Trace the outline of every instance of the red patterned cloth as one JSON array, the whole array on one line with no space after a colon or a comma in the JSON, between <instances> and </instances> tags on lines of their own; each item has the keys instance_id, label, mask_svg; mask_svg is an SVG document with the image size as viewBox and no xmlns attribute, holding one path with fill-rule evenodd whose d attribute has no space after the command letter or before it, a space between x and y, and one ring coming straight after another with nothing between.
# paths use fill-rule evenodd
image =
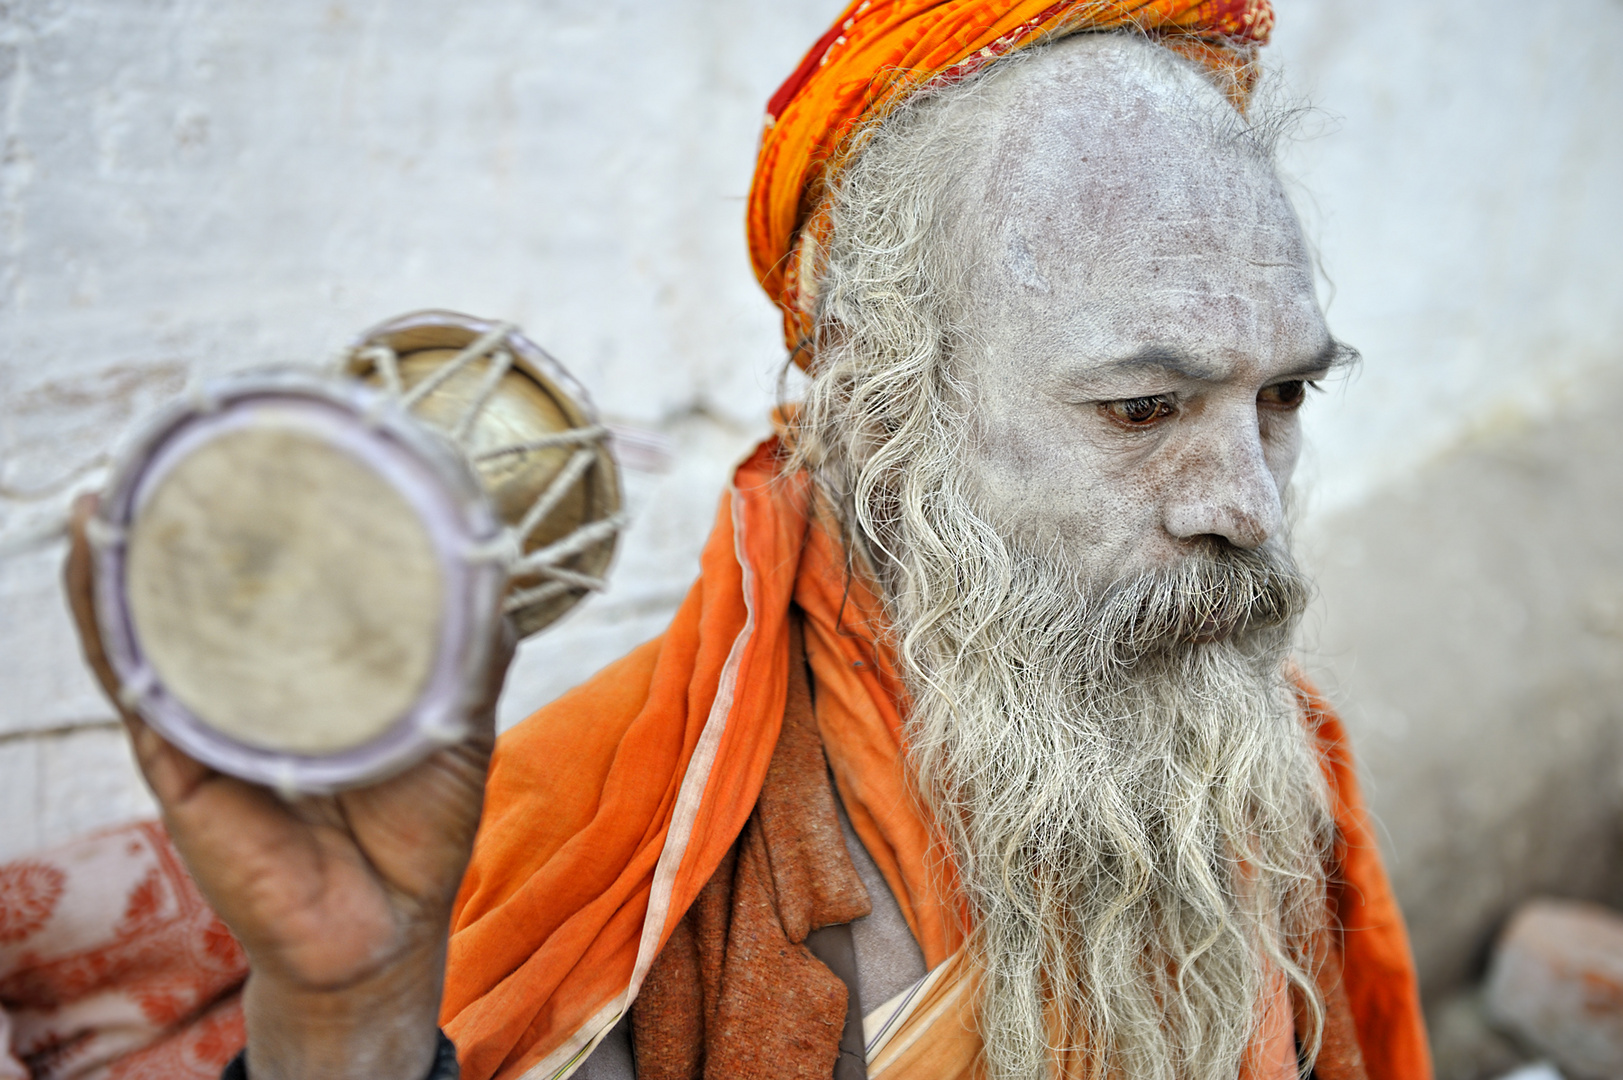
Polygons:
<instances>
[{"instance_id":1,"label":"red patterned cloth","mask_svg":"<svg viewBox=\"0 0 1623 1080\"><path fill-rule=\"evenodd\" d=\"M0 865L0 1037L0 1080L214 1080L246 1040L239 995L248 965L236 941L203 900L158 822L146 822L94 834L64 846Z\"/></svg>"}]
</instances>

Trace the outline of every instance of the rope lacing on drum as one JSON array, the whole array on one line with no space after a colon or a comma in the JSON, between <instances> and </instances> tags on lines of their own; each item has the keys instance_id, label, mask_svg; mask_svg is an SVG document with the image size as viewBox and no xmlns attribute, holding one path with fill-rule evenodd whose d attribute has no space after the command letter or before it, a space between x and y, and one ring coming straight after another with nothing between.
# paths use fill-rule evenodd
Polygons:
<instances>
[{"instance_id":1,"label":"rope lacing on drum","mask_svg":"<svg viewBox=\"0 0 1623 1080\"><path fill-rule=\"evenodd\" d=\"M435 371L402 397L401 402L405 408L411 409L461 370L487 354L498 344L504 342L507 336L514 328L509 324L501 324L482 335L456 355L453 359ZM477 412L483 403L477 401L472 411Z\"/></svg>"},{"instance_id":2,"label":"rope lacing on drum","mask_svg":"<svg viewBox=\"0 0 1623 1080\"><path fill-rule=\"evenodd\" d=\"M458 373L486 356L491 359L470 404L451 426L450 434L475 464L547 449L577 447L518 523L467 553L469 561L494 561L504 565L510 577L540 576L549 579L541 584L512 592L502 604L508 614L575 590L600 591L607 587L606 580L559 564L614 536L625 527L625 515L619 514L581 526L555 542L526 555L523 546L597 460L602 444L611 434L602 424L587 425L473 453L468 445L478 419L515 361L506 342L514 327L510 324L498 324L458 352L456 356L406 392L396 351L378 342L359 347L351 355L356 362L370 363L380 376L387 396L409 411Z\"/></svg>"}]
</instances>

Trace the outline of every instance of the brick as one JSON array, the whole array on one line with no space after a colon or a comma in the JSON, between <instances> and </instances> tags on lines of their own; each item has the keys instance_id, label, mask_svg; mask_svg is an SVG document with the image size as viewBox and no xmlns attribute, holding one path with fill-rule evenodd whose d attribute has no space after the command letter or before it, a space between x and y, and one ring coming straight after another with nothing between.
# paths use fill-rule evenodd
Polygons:
<instances>
[{"instance_id":1,"label":"brick","mask_svg":"<svg viewBox=\"0 0 1623 1080\"><path fill-rule=\"evenodd\" d=\"M1605 1080L1623 1077L1623 916L1599 905L1541 899L1527 904L1514 916L1501 937L1492 960L1487 985L1488 1008L1498 1024L1550 1057L1569 1076Z\"/></svg>"}]
</instances>

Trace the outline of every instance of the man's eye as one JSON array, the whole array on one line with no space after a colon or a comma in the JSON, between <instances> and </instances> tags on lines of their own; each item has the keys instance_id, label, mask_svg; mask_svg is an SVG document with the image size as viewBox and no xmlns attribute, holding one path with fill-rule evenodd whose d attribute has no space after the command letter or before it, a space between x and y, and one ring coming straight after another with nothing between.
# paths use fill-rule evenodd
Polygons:
<instances>
[{"instance_id":1,"label":"man's eye","mask_svg":"<svg viewBox=\"0 0 1623 1080\"><path fill-rule=\"evenodd\" d=\"M1110 419L1130 427L1141 427L1148 426L1175 413L1176 409L1172 401L1166 396L1157 395L1101 403L1100 408Z\"/></svg>"},{"instance_id":2,"label":"man's eye","mask_svg":"<svg viewBox=\"0 0 1623 1080\"><path fill-rule=\"evenodd\" d=\"M1291 380L1264 388L1259 394L1258 401L1260 405L1278 410L1291 411L1300 407L1305 400L1309 383L1305 380Z\"/></svg>"}]
</instances>

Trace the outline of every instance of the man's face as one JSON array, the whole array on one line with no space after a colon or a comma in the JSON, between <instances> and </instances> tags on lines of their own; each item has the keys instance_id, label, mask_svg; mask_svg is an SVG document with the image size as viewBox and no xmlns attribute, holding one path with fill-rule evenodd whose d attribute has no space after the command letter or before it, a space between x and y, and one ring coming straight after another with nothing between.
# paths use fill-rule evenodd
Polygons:
<instances>
[{"instance_id":1,"label":"man's face","mask_svg":"<svg viewBox=\"0 0 1623 1080\"><path fill-rule=\"evenodd\" d=\"M1299 409L1313 380L1323 377L1340 353L1321 316L1299 227L1271 169L1235 136L1219 132L1229 106L1191 71L1186 94L1134 67L1140 53L1085 36L1059 45L1065 54L1025 77L1007 81L982 102L991 148L966 183L953 239L971 253L960 314L974 339L959 370L972 398L973 445L966 449L980 508L992 525L1028 550L1054 551L1087 580L1106 581L1169 564L1212 536L1246 549L1262 546L1282 532L1282 499L1300 450Z\"/></svg>"}]
</instances>

